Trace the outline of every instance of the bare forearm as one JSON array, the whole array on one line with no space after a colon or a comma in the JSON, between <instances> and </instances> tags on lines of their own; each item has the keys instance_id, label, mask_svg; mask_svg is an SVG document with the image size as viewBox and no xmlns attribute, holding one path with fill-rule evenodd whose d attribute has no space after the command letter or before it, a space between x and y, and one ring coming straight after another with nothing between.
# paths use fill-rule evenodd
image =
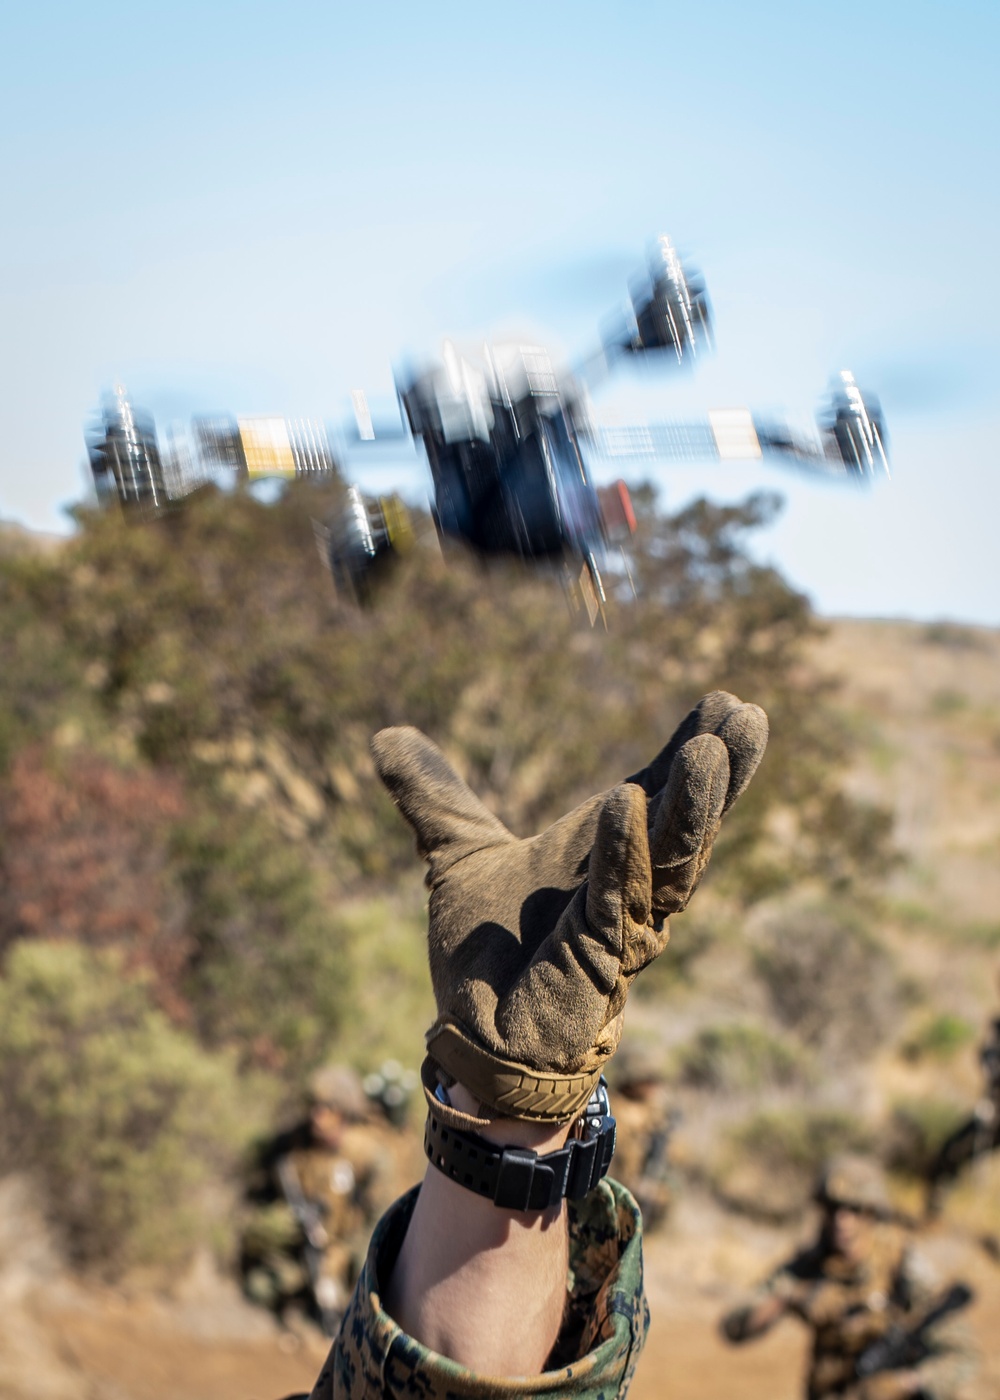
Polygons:
<instances>
[{"instance_id":1,"label":"bare forearm","mask_svg":"<svg viewBox=\"0 0 1000 1400\"><path fill-rule=\"evenodd\" d=\"M480 1373L506 1376L539 1374L558 1335L566 1299L568 1235L565 1203L546 1212L519 1212L500 1209L428 1166L409 1228L386 1291L385 1308L405 1332L427 1346ZM545 1154L564 1145L567 1128L505 1121L482 1127L482 1135L502 1145L517 1144ZM476 1103L458 1085L450 1091L455 1107L475 1113Z\"/></svg>"}]
</instances>

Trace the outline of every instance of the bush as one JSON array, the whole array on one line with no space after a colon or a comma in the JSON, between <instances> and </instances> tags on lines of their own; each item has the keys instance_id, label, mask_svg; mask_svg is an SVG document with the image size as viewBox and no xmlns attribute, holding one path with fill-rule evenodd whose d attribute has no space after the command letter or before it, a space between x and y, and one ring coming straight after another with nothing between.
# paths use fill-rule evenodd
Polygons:
<instances>
[{"instance_id":1,"label":"bush","mask_svg":"<svg viewBox=\"0 0 1000 1400\"><path fill-rule=\"evenodd\" d=\"M904 1040L901 1050L904 1057L912 1062L928 1057L940 1060L949 1060L976 1035L976 1028L965 1019L949 1013L938 1013L928 1017Z\"/></svg>"},{"instance_id":2,"label":"bush","mask_svg":"<svg viewBox=\"0 0 1000 1400\"><path fill-rule=\"evenodd\" d=\"M816 906L780 914L767 925L756 941L753 956L755 972L765 985L775 1016L810 1045L822 1048L827 1055L864 1056L884 1039L898 1018L901 997L899 985L890 958L856 915L837 906Z\"/></svg>"},{"instance_id":3,"label":"bush","mask_svg":"<svg viewBox=\"0 0 1000 1400\"><path fill-rule=\"evenodd\" d=\"M322 1060L339 1032L353 996L353 974L346 933L336 916L336 891L311 861L307 847L275 831L266 818L244 810L227 810L222 803L206 803L178 833L175 852L181 881L189 900L187 932L193 950L184 986L197 1030L207 1046L236 1048L242 1064L280 1071L293 1080Z\"/></svg>"},{"instance_id":4,"label":"bush","mask_svg":"<svg viewBox=\"0 0 1000 1400\"><path fill-rule=\"evenodd\" d=\"M676 1071L682 1082L695 1087L724 1092L745 1092L765 1087L788 1086L811 1078L811 1067L803 1050L750 1023L730 1022L703 1028L677 1055Z\"/></svg>"},{"instance_id":5,"label":"bush","mask_svg":"<svg viewBox=\"0 0 1000 1400\"><path fill-rule=\"evenodd\" d=\"M423 1031L435 1020L435 1005L427 970L426 906L424 886L417 877L400 885L394 897L378 897L359 900L339 912L338 919L354 971L351 1005L340 1043L344 1054L366 1073L387 1057L411 1067L420 1064Z\"/></svg>"},{"instance_id":6,"label":"bush","mask_svg":"<svg viewBox=\"0 0 1000 1400\"><path fill-rule=\"evenodd\" d=\"M946 717L959 713L968 707L970 702L968 696L962 692L949 688L944 688L934 692L931 697L929 709L932 715L938 717Z\"/></svg>"},{"instance_id":7,"label":"bush","mask_svg":"<svg viewBox=\"0 0 1000 1400\"><path fill-rule=\"evenodd\" d=\"M130 967L146 967L154 977L158 1004L176 1019L185 1020L186 1009L179 985L190 950L184 933L184 902L170 858L170 834L184 812L183 792L174 775L138 767L125 767L81 748L62 753L33 744L16 755L0 788L0 954L14 939L38 937L126 949Z\"/></svg>"},{"instance_id":8,"label":"bush","mask_svg":"<svg viewBox=\"0 0 1000 1400\"><path fill-rule=\"evenodd\" d=\"M233 1164L243 1137L254 1129L230 1058L206 1054L189 1036L175 1028L154 1005L148 976L127 976L121 953L66 943L21 942L9 951L0 985L0 1096L5 1107L0 1128L0 1162L5 1170L29 1169L41 1185L49 1215L74 1263L113 1273L136 1263L177 1261L205 1231L207 1209L200 1189Z\"/></svg>"},{"instance_id":9,"label":"bush","mask_svg":"<svg viewBox=\"0 0 1000 1400\"><path fill-rule=\"evenodd\" d=\"M884 1154L888 1168L924 1180L939 1150L948 1136L966 1117L951 1100L928 1097L902 1100L894 1105L887 1130Z\"/></svg>"},{"instance_id":10,"label":"bush","mask_svg":"<svg viewBox=\"0 0 1000 1400\"><path fill-rule=\"evenodd\" d=\"M922 639L926 644L939 646L954 650L982 650L986 647L981 633L974 628L944 621L927 624L923 631Z\"/></svg>"},{"instance_id":11,"label":"bush","mask_svg":"<svg viewBox=\"0 0 1000 1400\"><path fill-rule=\"evenodd\" d=\"M379 725L413 722L438 740L481 794L519 834L531 834L604 784L645 764L699 693L720 686L756 700L772 714L772 742L761 772L726 824L709 878L745 904L807 877L839 890L880 877L888 865L888 815L845 797L839 778L855 742L830 705L833 684L811 670L806 650L820 629L806 601L774 571L753 563L745 537L773 517L777 500L761 495L724 508L702 501L671 517L659 511L650 489L634 493L639 525L633 548L635 594L613 602L610 629L587 631L561 605L551 575L498 564L486 571L462 557L445 566L434 550L414 549L365 613L337 604L313 550L310 517L324 510L317 492L303 486L267 507L242 494L204 493L167 521L139 530L106 513L80 513L80 534L55 556L31 564L0 556L0 615L15 636L0 652L26 685L36 673L19 669L36 635L48 637L62 659L38 694L46 717L87 711L154 765L169 764L180 776L214 767L222 789L242 736L277 741L294 786L319 795L309 840L325 838L341 878L386 879L413 847L387 800L375 797L363 741ZM0 681L0 745L14 750L32 727L37 695L18 681L8 704Z\"/></svg>"},{"instance_id":12,"label":"bush","mask_svg":"<svg viewBox=\"0 0 1000 1400\"><path fill-rule=\"evenodd\" d=\"M148 969L157 1005L182 1026L195 1028L208 1047L235 1046L244 1064L285 1070L295 1078L325 1055L351 998L351 982L334 913L334 888L306 842L276 828L273 811L253 811L212 791L210 784L182 783L176 772L136 762L127 767L80 747L63 752L34 745L17 754L0 786L0 952L21 939L45 939L120 949L129 971Z\"/></svg>"},{"instance_id":13,"label":"bush","mask_svg":"<svg viewBox=\"0 0 1000 1400\"><path fill-rule=\"evenodd\" d=\"M954 941L974 947L978 947L989 950L997 949L1000 945L1000 922L975 921L971 923L967 923L952 931Z\"/></svg>"},{"instance_id":14,"label":"bush","mask_svg":"<svg viewBox=\"0 0 1000 1400\"><path fill-rule=\"evenodd\" d=\"M864 1124L850 1114L835 1109L791 1107L759 1110L730 1130L713 1177L717 1192L728 1204L747 1213L769 1219L780 1220L796 1216L808 1202L823 1162L839 1151L870 1151L873 1137Z\"/></svg>"}]
</instances>

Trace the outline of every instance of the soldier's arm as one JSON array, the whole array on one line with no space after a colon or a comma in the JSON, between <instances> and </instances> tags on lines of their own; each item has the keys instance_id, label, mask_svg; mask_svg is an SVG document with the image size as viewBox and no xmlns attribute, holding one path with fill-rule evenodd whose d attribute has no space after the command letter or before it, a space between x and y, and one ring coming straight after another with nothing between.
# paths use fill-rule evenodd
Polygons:
<instances>
[{"instance_id":1,"label":"soldier's arm","mask_svg":"<svg viewBox=\"0 0 1000 1400\"><path fill-rule=\"evenodd\" d=\"M647 769L583 804L530 841L516 838L473 794L433 743L414 729L382 730L372 745L379 775L410 825L429 868L429 957L438 1015L426 1038L430 1122L441 1147L419 1190L400 1201L377 1225L364 1269L313 1398L410 1394L482 1394L485 1374L500 1393L543 1393L533 1380L549 1362L561 1393L585 1357L589 1379L605 1394L625 1394L649 1319L642 1283L639 1215L628 1193L599 1178L608 1162L593 1137L582 1158L597 1175L569 1209L561 1198L586 1183L545 1170L537 1180L560 1186L554 1205L528 1213L502 1208L479 1196L471 1173L459 1179L443 1150L450 1131L471 1165L477 1137L546 1155L563 1147L571 1123L583 1113L620 1038L624 1005L632 980L667 944L667 917L685 908L704 871L723 816L747 785L767 743L764 712L720 691L699 702ZM511 1191L534 1165L514 1152L503 1165ZM438 1120L438 1087L451 1098Z\"/></svg>"},{"instance_id":2,"label":"soldier's arm","mask_svg":"<svg viewBox=\"0 0 1000 1400\"><path fill-rule=\"evenodd\" d=\"M498 1209L492 1202L460 1186L433 1167L428 1167L408 1231L386 1290L385 1309L405 1331L428 1347L483 1374L527 1375L540 1373L559 1333L566 1296L568 1240L566 1201L542 1213ZM503 1146L524 1146L543 1154L563 1147L568 1128L510 1120L501 1124L483 1125L481 1135ZM475 1113L479 1105L461 1085L449 1089L450 1101L461 1111Z\"/></svg>"},{"instance_id":3,"label":"soldier's arm","mask_svg":"<svg viewBox=\"0 0 1000 1400\"><path fill-rule=\"evenodd\" d=\"M815 1268L815 1250L804 1250L776 1270L743 1302L724 1316L720 1325L724 1336L731 1342L741 1343L763 1335L785 1315L790 1313L809 1323L821 1325L837 1312L841 1296L840 1285L823 1279Z\"/></svg>"},{"instance_id":4,"label":"soldier's arm","mask_svg":"<svg viewBox=\"0 0 1000 1400\"><path fill-rule=\"evenodd\" d=\"M753 1339L766 1333L789 1311L792 1304L792 1280L786 1269L781 1269L756 1289L745 1301L724 1315L719 1326L727 1341L739 1344Z\"/></svg>"}]
</instances>

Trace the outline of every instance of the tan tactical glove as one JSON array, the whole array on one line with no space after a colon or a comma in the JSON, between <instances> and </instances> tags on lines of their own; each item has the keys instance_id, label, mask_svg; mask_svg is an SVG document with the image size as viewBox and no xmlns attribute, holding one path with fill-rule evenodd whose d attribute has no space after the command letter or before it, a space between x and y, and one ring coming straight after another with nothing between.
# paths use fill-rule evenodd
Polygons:
<instances>
[{"instance_id":1,"label":"tan tactical glove","mask_svg":"<svg viewBox=\"0 0 1000 1400\"><path fill-rule=\"evenodd\" d=\"M419 853L428 861L430 969L439 1015L427 1035L428 1071L439 1066L447 1083L461 1081L495 1116L566 1122L578 1116L620 1040L624 1005L631 979L666 947L666 917L684 909L707 864L722 817L751 780L767 741L767 721L763 711L721 691L702 698L652 764L626 782L591 799L534 838L518 840L481 804L431 741L414 728L383 729L371 741L377 771L416 834Z\"/></svg>"}]
</instances>

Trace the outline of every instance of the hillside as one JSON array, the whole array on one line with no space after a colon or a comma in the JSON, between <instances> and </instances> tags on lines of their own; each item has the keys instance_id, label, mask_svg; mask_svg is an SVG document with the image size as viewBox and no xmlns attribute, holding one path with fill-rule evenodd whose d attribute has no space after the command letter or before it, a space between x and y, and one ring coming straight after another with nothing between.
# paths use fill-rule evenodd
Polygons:
<instances>
[{"instance_id":1,"label":"hillside","mask_svg":"<svg viewBox=\"0 0 1000 1400\"><path fill-rule=\"evenodd\" d=\"M933 920L960 935L1000 943L1000 634L989 629L913 623L841 621L832 623L818 650L820 665L842 679L844 700L862 737L862 762L853 776L855 790L874 800L892 801L895 838L909 859L894 881L894 891L914 929Z\"/></svg>"},{"instance_id":2,"label":"hillside","mask_svg":"<svg viewBox=\"0 0 1000 1400\"><path fill-rule=\"evenodd\" d=\"M528 833L647 758L698 693L720 684L767 706L773 743L752 790L736 809L692 911L675 919L670 948L635 985L627 1038L657 1057L682 1122L671 1147L676 1201L664 1230L648 1240L649 1291L657 1324L633 1394L652 1398L672 1368L676 1398L719 1392L759 1400L795 1394L802 1338L788 1326L748 1353L723 1350L713 1328L722 1306L808 1228L807 1198L814 1169L831 1148L852 1144L883 1158L901 1205L920 1207L919 1177L936 1145L978 1095L977 1041L996 1002L1000 935L1000 633L942 625L841 621L821 625L785 580L752 564L742 541L774 508L766 499L664 517L643 494L631 589L611 599L607 631L590 629L564 605L556 578L414 553L364 614L336 602L308 543L315 500L292 498L274 508L209 498L161 528L131 531L94 516L57 552L0 542L0 1166L0 1397L87 1395L102 1400L279 1395L311 1380L322 1348L315 1336L284 1334L241 1301L232 1274L240 1158L250 1139L289 1111L311 1066L333 1056L367 1069L390 1053L412 1066L431 1011L422 943L424 893L409 837L372 780L366 736L382 723L419 722L514 831ZM986 1167L954 1190L928 1244L945 1273L969 1275L980 1291L974 1322L985 1339L1000 1324L997 1263L983 1243L1000 1236L1000 1174ZM133 1152L132 1102L145 1104L143 1155Z\"/></svg>"}]
</instances>

